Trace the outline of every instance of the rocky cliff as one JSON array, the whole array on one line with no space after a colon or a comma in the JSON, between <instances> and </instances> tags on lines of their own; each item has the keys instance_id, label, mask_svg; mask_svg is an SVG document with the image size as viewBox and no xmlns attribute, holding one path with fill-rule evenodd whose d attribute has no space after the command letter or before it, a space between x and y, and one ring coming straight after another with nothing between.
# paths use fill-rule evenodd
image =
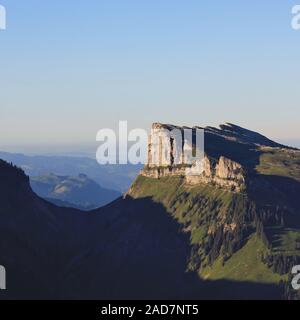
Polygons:
<instances>
[{"instance_id":1,"label":"rocky cliff","mask_svg":"<svg viewBox=\"0 0 300 320\"><path fill-rule=\"evenodd\" d=\"M141 175L158 179L162 177L171 176L184 176L187 184L195 185L202 183L211 183L224 188L239 192L244 189L246 181L246 169L239 163L223 156L218 157L217 159L212 157L206 152L204 142L205 135L207 130L200 127L181 127L157 123L153 123L148 146L148 162L144 169L141 171ZM200 143L195 140L200 138Z\"/></svg>"}]
</instances>

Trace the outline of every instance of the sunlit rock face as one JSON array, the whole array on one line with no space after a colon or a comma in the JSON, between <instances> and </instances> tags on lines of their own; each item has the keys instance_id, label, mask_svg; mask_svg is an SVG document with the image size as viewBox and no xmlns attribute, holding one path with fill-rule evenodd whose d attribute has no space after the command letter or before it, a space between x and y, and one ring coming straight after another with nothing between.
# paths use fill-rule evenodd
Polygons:
<instances>
[{"instance_id":1,"label":"sunlit rock face","mask_svg":"<svg viewBox=\"0 0 300 320\"><path fill-rule=\"evenodd\" d=\"M182 176L187 184L194 185L202 183L209 183L233 190L238 192L242 190L245 183L245 171L240 164L223 156L216 160L209 157L204 151L204 130L200 127L193 127L193 128L162 124L158 123L153 123L148 144L148 161L145 167L141 172L142 175L149 177L158 179L162 177L173 176ZM200 137L200 143L198 143L198 137ZM203 134L202 138L199 132Z\"/></svg>"},{"instance_id":2,"label":"sunlit rock face","mask_svg":"<svg viewBox=\"0 0 300 320\"><path fill-rule=\"evenodd\" d=\"M180 165L184 163L183 152L184 145L183 136L183 128L175 126L156 123L152 125L151 133L149 137L148 154L148 161L147 165L151 168L152 167L167 167L176 165Z\"/></svg>"},{"instance_id":3,"label":"sunlit rock face","mask_svg":"<svg viewBox=\"0 0 300 320\"><path fill-rule=\"evenodd\" d=\"M220 156L219 162L216 167L216 176L222 179L236 180L240 180L243 181L244 179L243 173L243 169L241 165L222 156L221 158Z\"/></svg>"},{"instance_id":4,"label":"sunlit rock face","mask_svg":"<svg viewBox=\"0 0 300 320\"><path fill-rule=\"evenodd\" d=\"M198 162L204 158L204 130L199 127L181 127L157 123L152 124L151 133L149 137L148 152L148 161L147 166L150 167L191 166Z\"/></svg>"},{"instance_id":5,"label":"sunlit rock face","mask_svg":"<svg viewBox=\"0 0 300 320\"><path fill-rule=\"evenodd\" d=\"M239 192L243 190L245 186L245 173L243 167L239 164L233 161L222 156L216 165L206 156L205 157L203 167L204 168L203 172L199 175L186 175L185 179L187 183L193 185L201 183L206 183L216 185L234 191Z\"/></svg>"}]
</instances>

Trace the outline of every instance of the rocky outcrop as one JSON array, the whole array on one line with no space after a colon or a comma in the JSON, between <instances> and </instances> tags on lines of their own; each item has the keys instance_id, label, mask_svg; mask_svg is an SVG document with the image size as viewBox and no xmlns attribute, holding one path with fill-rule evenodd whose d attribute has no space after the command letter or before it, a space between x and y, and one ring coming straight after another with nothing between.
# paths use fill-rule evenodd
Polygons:
<instances>
[{"instance_id":1,"label":"rocky outcrop","mask_svg":"<svg viewBox=\"0 0 300 320\"><path fill-rule=\"evenodd\" d=\"M204 168L202 173L198 175L186 175L185 180L187 184L195 185L201 183L207 183L211 184L216 185L223 188L230 189L231 191L240 192L245 188L245 173L243 167L239 164L233 161L222 156L216 164L215 164L205 155L203 168Z\"/></svg>"},{"instance_id":2,"label":"rocky outcrop","mask_svg":"<svg viewBox=\"0 0 300 320\"><path fill-rule=\"evenodd\" d=\"M181 127L157 123L152 124L151 133L149 137L148 150L148 161L147 166L151 168L164 167L172 166L170 167L191 166L194 160L202 159L204 156L204 129L200 127Z\"/></svg>"},{"instance_id":3,"label":"rocky outcrop","mask_svg":"<svg viewBox=\"0 0 300 320\"><path fill-rule=\"evenodd\" d=\"M183 176L187 184L194 185L202 183L209 183L238 192L244 189L245 183L245 170L242 165L232 160L222 156L218 159L214 159L205 154L204 145L204 129L197 127L190 128L154 123L149 137L148 152L148 162L145 167L141 172L141 175L157 179L168 176ZM195 141L199 137L203 139L200 143Z\"/></svg>"}]
</instances>

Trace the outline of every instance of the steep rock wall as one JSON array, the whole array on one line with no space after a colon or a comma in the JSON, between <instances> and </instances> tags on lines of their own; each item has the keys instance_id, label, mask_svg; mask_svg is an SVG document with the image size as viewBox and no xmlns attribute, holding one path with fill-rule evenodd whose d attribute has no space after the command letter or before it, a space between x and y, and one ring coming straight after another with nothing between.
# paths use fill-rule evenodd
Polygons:
<instances>
[{"instance_id":1,"label":"steep rock wall","mask_svg":"<svg viewBox=\"0 0 300 320\"><path fill-rule=\"evenodd\" d=\"M245 170L240 164L223 156L216 160L203 153L203 156L191 162L186 153L192 152L193 144L191 140L187 140L183 136L186 129L193 130L193 128L184 127L180 127L155 123L152 127L151 133L149 137L148 150L148 162L145 167L140 173L144 176L159 179L159 178L169 176L184 176L187 184L195 185L201 183L209 183L238 192L242 191L245 185Z\"/></svg>"}]
</instances>

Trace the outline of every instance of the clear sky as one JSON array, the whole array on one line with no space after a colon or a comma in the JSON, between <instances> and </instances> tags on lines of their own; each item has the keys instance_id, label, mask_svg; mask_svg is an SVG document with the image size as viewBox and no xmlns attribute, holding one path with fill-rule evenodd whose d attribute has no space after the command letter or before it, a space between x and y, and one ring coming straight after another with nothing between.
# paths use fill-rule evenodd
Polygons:
<instances>
[{"instance_id":1,"label":"clear sky","mask_svg":"<svg viewBox=\"0 0 300 320\"><path fill-rule=\"evenodd\" d=\"M98 130L104 127L115 127L119 120L128 120L131 127L147 128L153 121L192 125L215 125L227 121L259 131L272 138L284 141L300 140L300 80L300 32L291 28L291 9L298 1L280 0L224 0L220 1L202 0L87 0L83 1L59 0L0 0L7 10L7 31L0 31L0 145L72 145L93 143Z\"/></svg>"}]
</instances>

